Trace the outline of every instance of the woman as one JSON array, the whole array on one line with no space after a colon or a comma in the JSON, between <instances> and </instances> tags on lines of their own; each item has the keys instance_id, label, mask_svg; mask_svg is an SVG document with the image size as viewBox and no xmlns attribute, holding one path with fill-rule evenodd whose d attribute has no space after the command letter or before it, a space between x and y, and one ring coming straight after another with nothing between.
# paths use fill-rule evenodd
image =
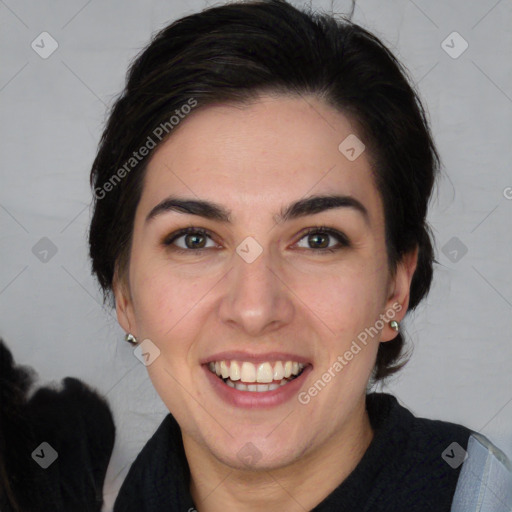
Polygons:
<instances>
[{"instance_id":1,"label":"woman","mask_svg":"<svg viewBox=\"0 0 512 512\"><path fill-rule=\"evenodd\" d=\"M89 241L93 269L107 297L113 297L120 323L170 413L134 462L116 500L114 511L347 510L470 510L477 498L492 510L512 509L510 462L489 440L458 424L416 418L391 395L368 392L372 385L399 370L404 363L400 320L426 296L432 280L433 249L425 214L440 163L423 108L401 65L376 37L351 22L302 12L280 0L228 4L180 19L157 34L130 68L126 86L111 112L91 174L95 202Z\"/></svg>"}]
</instances>

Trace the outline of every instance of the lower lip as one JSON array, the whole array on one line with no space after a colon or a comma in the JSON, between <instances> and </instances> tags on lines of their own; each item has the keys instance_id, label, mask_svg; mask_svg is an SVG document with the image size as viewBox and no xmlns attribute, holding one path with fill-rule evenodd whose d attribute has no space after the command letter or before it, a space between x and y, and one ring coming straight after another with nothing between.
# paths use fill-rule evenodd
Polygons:
<instances>
[{"instance_id":1,"label":"lower lip","mask_svg":"<svg viewBox=\"0 0 512 512\"><path fill-rule=\"evenodd\" d=\"M260 392L241 391L231 387L224 383L219 377L212 373L206 365L202 365L214 390L220 398L231 406L243 408L270 408L284 403L296 397L307 375L312 369L311 365L306 366L301 374L296 378L284 385L272 391Z\"/></svg>"}]
</instances>

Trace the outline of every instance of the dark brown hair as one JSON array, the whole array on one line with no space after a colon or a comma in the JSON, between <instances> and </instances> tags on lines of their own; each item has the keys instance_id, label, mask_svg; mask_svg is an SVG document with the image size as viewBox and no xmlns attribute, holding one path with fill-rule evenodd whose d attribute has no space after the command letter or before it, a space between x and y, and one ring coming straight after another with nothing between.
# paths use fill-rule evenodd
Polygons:
<instances>
[{"instance_id":1,"label":"dark brown hair","mask_svg":"<svg viewBox=\"0 0 512 512\"><path fill-rule=\"evenodd\" d=\"M112 107L91 172L91 185L94 191L94 207L89 236L92 269L102 287L105 299L112 299L112 281L116 267L122 274L128 264L135 211L140 197L145 169L154 147L143 157L137 152L143 147L158 146L172 134L173 124L172 117L182 116L193 99L198 108L213 103L244 103L264 92L301 95L314 94L338 111L349 117L358 128L357 135L366 145L376 183L384 204L386 241L389 267L393 273L402 256L419 245L418 265L412 280L409 309L414 309L428 292L432 281L434 256L430 230L426 220L428 204L439 168L440 160L432 139L425 111L405 68L377 37L349 19L300 10L282 0L263 0L223 5L181 18L158 32L132 63L127 74L126 86ZM399 333L394 340L380 344L373 376L376 382L394 373L406 363L401 359L404 345L403 335Z\"/></svg>"}]
</instances>

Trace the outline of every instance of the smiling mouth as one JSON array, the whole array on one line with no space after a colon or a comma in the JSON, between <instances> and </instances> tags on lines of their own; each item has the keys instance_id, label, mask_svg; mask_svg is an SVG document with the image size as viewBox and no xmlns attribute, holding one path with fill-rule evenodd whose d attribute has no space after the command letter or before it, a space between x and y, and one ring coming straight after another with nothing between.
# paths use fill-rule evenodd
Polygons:
<instances>
[{"instance_id":1,"label":"smiling mouth","mask_svg":"<svg viewBox=\"0 0 512 512\"><path fill-rule=\"evenodd\" d=\"M272 391L287 384L301 375L306 365L297 362L291 361L264 362L256 365L250 362L244 361L230 361L222 360L208 363L209 370L225 383L229 387L242 391L255 392L263 392Z\"/></svg>"}]
</instances>

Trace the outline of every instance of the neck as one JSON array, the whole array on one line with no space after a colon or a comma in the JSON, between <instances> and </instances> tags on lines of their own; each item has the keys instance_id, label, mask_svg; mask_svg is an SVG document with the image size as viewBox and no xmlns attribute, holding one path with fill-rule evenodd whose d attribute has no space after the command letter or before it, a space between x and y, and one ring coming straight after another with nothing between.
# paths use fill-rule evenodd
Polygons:
<instances>
[{"instance_id":1,"label":"neck","mask_svg":"<svg viewBox=\"0 0 512 512\"><path fill-rule=\"evenodd\" d=\"M365 395L348 423L319 447L311 451L285 467L270 470L250 471L234 469L222 463L201 448L190 438L183 436L184 446L191 473L191 494L199 512L227 512L243 510L248 512L266 510L284 510L292 512L302 512L312 509L338 487L356 467L373 439L373 433L365 406Z\"/></svg>"}]
</instances>

